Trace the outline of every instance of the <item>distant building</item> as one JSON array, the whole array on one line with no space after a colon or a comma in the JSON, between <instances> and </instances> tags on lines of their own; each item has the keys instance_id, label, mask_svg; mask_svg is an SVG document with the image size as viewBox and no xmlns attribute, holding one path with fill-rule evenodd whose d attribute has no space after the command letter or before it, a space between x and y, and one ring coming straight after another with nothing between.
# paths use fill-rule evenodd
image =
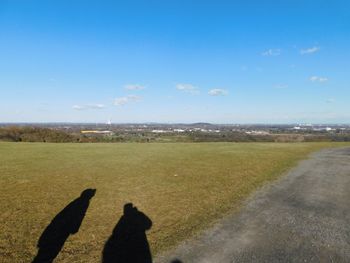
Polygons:
<instances>
[{"instance_id":1,"label":"distant building","mask_svg":"<svg viewBox=\"0 0 350 263\"><path fill-rule=\"evenodd\" d=\"M186 131L182 129L175 129L172 131L182 133Z\"/></svg>"},{"instance_id":2,"label":"distant building","mask_svg":"<svg viewBox=\"0 0 350 263\"><path fill-rule=\"evenodd\" d=\"M165 133L168 131L162 130L152 130L152 133Z\"/></svg>"},{"instance_id":3,"label":"distant building","mask_svg":"<svg viewBox=\"0 0 350 263\"><path fill-rule=\"evenodd\" d=\"M103 131L99 130L82 130L81 133L84 134L113 134L113 132L108 130L101 130Z\"/></svg>"},{"instance_id":4,"label":"distant building","mask_svg":"<svg viewBox=\"0 0 350 263\"><path fill-rule=\"evenodd\" d=\"M254 130L252 131L248 131L244 132L247 134L256 135L269 135L269 132L265 131L257 131L259 130L255 131Z\"/></svg>"}]
</instances>

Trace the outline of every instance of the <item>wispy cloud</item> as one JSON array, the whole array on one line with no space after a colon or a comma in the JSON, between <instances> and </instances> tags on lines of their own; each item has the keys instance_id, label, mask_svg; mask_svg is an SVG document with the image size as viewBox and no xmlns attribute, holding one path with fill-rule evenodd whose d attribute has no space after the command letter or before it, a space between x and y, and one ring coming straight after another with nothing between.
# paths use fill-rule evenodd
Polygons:
<instances>
[{"instance_id":1,"label":"wispy cloud","mask_svg":"<svg viewBox=\"0 0 350 263\"><path fill-rule=\"evenodd\" d=\"M72 108L76 110L81 110L85 109L85 107L80 105L73 105Z\"/></svg>"},{"instance_id":2,"label":"wispy cloud","mask_svg":"<svg viewBox=\"0 0 350 263\"><path fill-rule=\"evenodd\" d=\"M142 97L134 95L129 95L127 96L115 98L114 103L115 106L122 106L131 102L136 102L141 100L142 98Z\"/></svg>"},{"instance_id":3,"label":"wispy cloud","mask_svg":"<svg viewBox=\"0 0 350 263\"><path fill-rule=\"evenodd\" d=\"M309 79L310 81L315 82L321 82L319 83L327 82L328 80L328 78L324 77L315 76L311 76Z\"/></svg>"},{"instance_id":4,"label":"wispy cloud","mask_svg":"<svg viewBox=\"0 0 350 263\"><path fill-rule=\"evenodd\" d=\"M334 98L330 98L325 101L328 103L334 103L335 101L335 99Z\"/></svg>"},{"instance_id":5,"label":"wispy cloud","mask_svg":"<svg viewBox=\"0 0 350 263\"><path fill-rule=\"evenodd\" d=\"M279 56L281 53L281 49L269 49L261 53L262 56Z\"/></svg>"},{"instance_id":6,"label":"wispy cloud","mask_svg":"<svg viewBox=\"0 0 350 263\"><path fill-rule=\"evenodd\" d=\"M300 50L300 54L304 55L305 54L311 54L319 51L320 49L320 47L316 46L313 47L304 49L302 49Z\"/></svg>"},{"instance_id":7,"label":"wispy cloud","mask_svg":"<svg viewBox=\"0 0 350 263\"><path fill-rule=\"evenodd\" d=\"M129 90L142 90L146 88L145 86L138 84L128 84L124 86L124 89Z\"/></svg>"},{"instance_id":8,"label":"wispy cloud","mask_svg":"<svg viewBox=\"0 0 350 263\"><path fill-rule=\"evenodd\" d=\"M104 109L106 106L103 104L87 104L85 105L73 105L72 108L76 110L88 110L93 109L91 110L96 109Z\"/></svg>"},{"instance_id":9,"label":"wispy cloud","mask_svg":"<svg viewBox=\"0 0 350 263\"><path fill-rule=\"evenodd\" d=\"M287 84L279 83L281 84L277 84L273 87L276 89L287 89L288 87L288 85Z\"/></svg>"},{"instance_id":10,"label":"wispy cloud","mask_svg":"<svg viewBox=\"0 0 350 263\"><path fill-rule=\"evenodd\" d=\"M212 89L207 93L211 96L224 96L228 94L228 91L224 89Z\"/></svg>"},{"instance_id":11,"label":"wispy cloud","mask_svg":"<svg viewBox=\"0 0 350 263\"><path fill-rule=\"evenodd\" d=\"M199 94L199 89L195 86L194 86L191 84L177 84L176 87L176 89L181 91L187 93L194 95Z\"/></svg>"}]
</instances>

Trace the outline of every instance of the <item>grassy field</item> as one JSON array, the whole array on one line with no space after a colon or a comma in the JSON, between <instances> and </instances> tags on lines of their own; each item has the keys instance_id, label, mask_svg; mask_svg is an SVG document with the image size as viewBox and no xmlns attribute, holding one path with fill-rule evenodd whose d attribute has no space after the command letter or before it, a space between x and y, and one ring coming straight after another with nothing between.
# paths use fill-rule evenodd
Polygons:
<instances>
[{"instance_id":1,"label":"grassy field","mask_svg":"<svg viewBox=\"0 0 350 263\"><path fill-rule=\"evenodd\" d=\"M69 237L56 262L98 262L105 243L122 213L123 205L131 201L153 221L153 225L147 235L153 255L169 247L207 227L228 212L238 208L241 202L258 187L276 178L298 161L307 157L311 152L327 147L346 145L333 143L205 143L102 144L0 143L0 208L0 254L1 262L30 262L37 252L36 245L42 232L54 217L70 202L79 196L85 188L97 188L96 194L92 199L86 215L78 233Z\"/></svg>"}]
</instances>

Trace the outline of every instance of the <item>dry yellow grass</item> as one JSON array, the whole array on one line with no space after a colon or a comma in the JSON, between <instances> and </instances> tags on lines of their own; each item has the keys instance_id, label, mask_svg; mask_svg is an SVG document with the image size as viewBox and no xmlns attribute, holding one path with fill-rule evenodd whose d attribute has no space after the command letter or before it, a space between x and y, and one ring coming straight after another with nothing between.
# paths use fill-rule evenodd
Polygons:
<instances>
[{"instance_id":1,"label":"dry yellow grass","mask_svg":"<svg viewBox=\"0 0 350 263\"><path fill-rule=\"evenodd\" d=\"M121 215L123 206L126 202L132 202L153 220L153 228L147 233L153 255L169 247L207 227L227 212L237 208L250 193L266 182L274 179L313 151L326 147L339 146L345 144L325 143L204 143L134 144L61 144L25 143L0 143L0 204L2 212L0 214L0 254L1 262L30 262L36 253L36 244L42 232L55 215L87 188L96 188L97 192L91 203L78 234L69 237L56 262L99 262L104 244Z\"/></svg>"}]
</instances>

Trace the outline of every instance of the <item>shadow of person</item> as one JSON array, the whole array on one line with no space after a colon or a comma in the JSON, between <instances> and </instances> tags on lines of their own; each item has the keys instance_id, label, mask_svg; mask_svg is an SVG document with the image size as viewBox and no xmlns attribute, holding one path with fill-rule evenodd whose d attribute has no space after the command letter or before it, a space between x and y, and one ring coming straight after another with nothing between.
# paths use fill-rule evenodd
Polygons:
<instances>
[{"instance_id":1,"label":"shadow of person","mask_svg":"<svg viewBox=\"0 0 350 263\"><path fill-rule=\"evenodd\" d=\"M80 227L85 215L89 205L91 198L95 195L96 189L86 189L81 193L80 197L74 200L70 203L61 211L57 214L43 232L39 239L37 246L39 250L37 254L32 263L49 263L53 261L61 250L63 246L69 235L77 233Z\"/></svg>"},{"instance_id":2,"label":"shadow of person","mask_svg":"<svg viewBox=\"0 0 350 263\"><path fill-rule=\"evenodd\" d=\"M152 263L152 257L145 231L150 229L152 225L151 219L141 212L131 203L124 204L124 213L115 227L112 234L106 243L103 251L103 255L102 263Z\"/></svg>"}]
</instances>

